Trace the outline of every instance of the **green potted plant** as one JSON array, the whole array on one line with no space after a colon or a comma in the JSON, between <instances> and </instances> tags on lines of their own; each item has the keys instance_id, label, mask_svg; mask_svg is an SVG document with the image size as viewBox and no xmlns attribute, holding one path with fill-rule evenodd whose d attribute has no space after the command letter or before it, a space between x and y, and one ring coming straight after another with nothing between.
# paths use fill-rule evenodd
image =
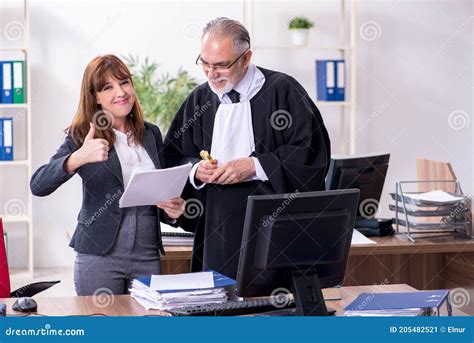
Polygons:
<instances>
[{"instance_id":1,"label":"green potted plant","mask_svg":"<svg viewBox=\"0 0 474 343\"><path fill-rule=\"evenodd\" d=\"M156 75L158 70L159 65L154 62L150 62L148 58L145 58L144 62L140 62L139 58L131 55L127 57L123 57L125 61L132 73L132 78L134 83L137 96L143 109L145 120L157 124L162 132L163 136L166 134L172 120L187 96L198 83L186 70L179 69L175 75L166 74Z\"/></svg>"},{"instance_id":2,"label":"green potted plant","mask_svg":"<svg viewBox=\"0 0 474 343\"><path fill-rule=\"evenodd\" d=\"M299 46L307 44L308 39L308 35L309 29L313 27L315 24L306 18L301 16L298 16L291 19L288 24L288 27L292 33L292 40L293 44Z\"/></svg>"}]
</instances>

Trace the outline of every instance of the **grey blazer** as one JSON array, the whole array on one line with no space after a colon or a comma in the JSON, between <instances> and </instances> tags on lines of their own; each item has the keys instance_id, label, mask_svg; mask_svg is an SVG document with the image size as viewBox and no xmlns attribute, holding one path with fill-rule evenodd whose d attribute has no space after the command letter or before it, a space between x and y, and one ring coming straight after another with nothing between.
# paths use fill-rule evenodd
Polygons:
<instances>
[{"instance_id":1,"label":"grey blazer","mask_svg":"<svg viewBox=\"0 0 474 343\"><path fill-rule=\"evenodd\" d=\"M118 232L123 211L119 206L119 200L124 191L122 172L120 162L114 147L109 150L108 160L102 162L90 163L83 166L74 173L70 174L64 171L63 164L70 154L79 148L74 142L69 134L63 143L48 163L40 167L32 176L30 182L30 189L35 196L46 196L53 192L77 173L82 178L83 192L82 206L78 216L76 229L69 245L77 252L98 255L106 255L114 245ZM151 123L145 122L144 137L144 147L157 169L164 168L162 145L162 138L159 128ZM161 237L160 218L166 223L166 218L163 212L154 207L157 212L159 245L158 247L163 255L164 253Z\"/></svg>"}]
</instances>

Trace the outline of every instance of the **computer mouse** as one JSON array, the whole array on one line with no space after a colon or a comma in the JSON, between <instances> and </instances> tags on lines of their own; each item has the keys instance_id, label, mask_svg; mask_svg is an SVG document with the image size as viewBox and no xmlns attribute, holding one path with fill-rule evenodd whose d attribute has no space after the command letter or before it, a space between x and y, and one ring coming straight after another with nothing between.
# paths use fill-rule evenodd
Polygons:
<instances>
[{"instance_id":1,"label":"computer mouse","mask_svg":"<svg viewBox=\"0 0 474 343\"><path fill-rule=\"evenodd\" d=\"M36 312L37 310L37 304L35 300L29 297L23 297L21 298L20 298L13 304L12 309L16 311L25 312Z\"/></svg>"}]
</instances>

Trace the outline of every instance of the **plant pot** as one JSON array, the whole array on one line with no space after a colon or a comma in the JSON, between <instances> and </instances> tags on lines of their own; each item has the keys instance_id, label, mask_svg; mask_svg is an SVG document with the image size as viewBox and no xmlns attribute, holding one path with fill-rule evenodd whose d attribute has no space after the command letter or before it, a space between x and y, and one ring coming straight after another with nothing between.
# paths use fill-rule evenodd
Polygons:
<instances>
[{"instance_id":1,"label":"plant pot","mask_svg":"<svg viewBox=\"0 0 474 343\"><path fill-rule=\"evenodd\" d=\"M308 39L309 29L291 29L292 35L292 44L296 46L300 46L307 45L308 41Z\"/></svg>"}]
</instances>

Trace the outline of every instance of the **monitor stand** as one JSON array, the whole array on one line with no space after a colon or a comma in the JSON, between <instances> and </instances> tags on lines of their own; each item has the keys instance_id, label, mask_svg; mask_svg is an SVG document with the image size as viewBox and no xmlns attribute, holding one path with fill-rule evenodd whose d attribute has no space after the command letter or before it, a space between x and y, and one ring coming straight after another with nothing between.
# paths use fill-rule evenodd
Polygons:
<instances>
[{"instance_id":1,"label":"monitor stand","mask_svg":"<svg viewBox=\"0 0 474 343\"><path fill-rule=\"evenodd\" d=\"M308 271L293 271L291 274L292 283L291 289L295 302L296 308L286 309L282 309L261 313L257 316L326 316L335 314L336 310L326 307L319 279L316 272L313 270Z\"/></svg>"},{"instance_id":2,"label":"monitor stand","mask_svg":"<svg viewBox=\"0 0 474 343\"><path fill-rule=\"evenodd\" d=\"M255 315L257 316L330 316L336 314L336 310L331 308L327 308L324 299L318 275L313 269L309 271L295 271L291 272L291 289L296 307L292 308L279 309L261 313Z\"/></svg>"}]
</instances>

